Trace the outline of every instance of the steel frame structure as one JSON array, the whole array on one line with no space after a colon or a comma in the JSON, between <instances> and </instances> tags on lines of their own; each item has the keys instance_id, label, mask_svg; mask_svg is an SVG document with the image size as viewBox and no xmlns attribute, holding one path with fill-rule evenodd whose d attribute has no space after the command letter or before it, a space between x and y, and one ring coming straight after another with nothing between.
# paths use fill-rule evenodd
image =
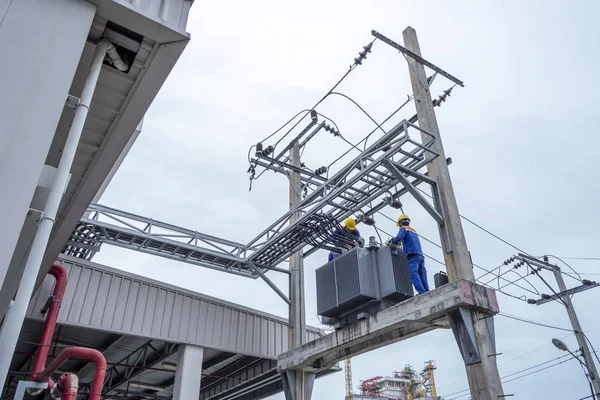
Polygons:
<instances>
[{"instance_id":1,"label":"steel frame structure","mask_svg":"<svg viewBox=\"0 0 600 400\"><path fill-rule=\"evenodd\" d=\"M105 396L131 381L144 372L149 368L153 368L172 355L177 351L179 344L159 341L155 340L151 340L136 349L114 365L107 369L104 384L102 396ZM86 384L81 386L77 399L85 400L89 394L91 384Z\"/></svg>"},{"instance_id":2,"label":"steel frame structure","mask_svg":"<svg viewBox=\"0 0 600 400\"><path fill-rule=\"evenodd\" d=\"M430 184L436 193L435 181L419 171L438 155L433 149L434 137L408 120L403 120L330 178L319 176L304 169L300 170L305 185L310 185L311 192L296 208L283 215L246 245L173 225L101 205L93 204L88 208L88 216L82 218L63 251L69 255L90 260L99 249L102 243L114 245L251 278L261 277L271 284L264 274L270 270L289 272L276 266L298 250L306 246L306 222L317 214L326 214L340 221L352 215L358 215L358 222L389 204L391 200L410 192L443 227L443 214L438 200L432 206L414 187L423 182ZM260 155L253 161L282 173L291 166L282 159L283 152L275 158ZM422 132L432 139L422 144L410 137L411 129ZM300 211L303 217L288 227L288 222L294 211ZM307 133L317 122L313 120L302 132ZM322 246L312 246L305 254L311 254ZM400 190L394 190L399 183L404 187ZM365 212L364 208L369 207L375 201L375 205ZM289 302L283 294L277 293ZM300 140L302 134L295 139Z\"/></svg>"}]
</instances>

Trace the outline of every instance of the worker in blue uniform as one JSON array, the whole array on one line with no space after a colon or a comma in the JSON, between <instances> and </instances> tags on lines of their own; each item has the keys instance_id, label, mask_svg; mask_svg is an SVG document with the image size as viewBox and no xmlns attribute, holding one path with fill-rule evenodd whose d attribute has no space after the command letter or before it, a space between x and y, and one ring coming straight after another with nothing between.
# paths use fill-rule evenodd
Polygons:
<instances>
[{"instance_id":1,"label":"worker in blue uniform","mask_svg":"<svg viewBox=\"0 0 600 400\"><path fill-rule=\"evenodd\" d=\"M421 244L418 236L415 230L410 225L410 218L404 214L398 218L397 226L399 227L399 231L396 237L392 238L391 242L395 244L402 242L403 251L408 259L409 269L411 280L418 294L421 294L429 291L427 276Z\"/></svg>"},{"instance_id":2,"label":"worker in blue uniform","mask_svg":"<svg viewBox=\"0 0 600 400\"><path fill-rule=\"evenodd\" d=\"M357 237L357 242L361 237L359 232L356 228L356 221L350 217L345 220L343 227L335 228L333 235L334 241L336 234L340 236L349 234L353 235ZM328 262L331 262L334 258L334 254L330 251L328 258ZM345 247L348 248L350 247Z\"/></svg>"}]
</instances>

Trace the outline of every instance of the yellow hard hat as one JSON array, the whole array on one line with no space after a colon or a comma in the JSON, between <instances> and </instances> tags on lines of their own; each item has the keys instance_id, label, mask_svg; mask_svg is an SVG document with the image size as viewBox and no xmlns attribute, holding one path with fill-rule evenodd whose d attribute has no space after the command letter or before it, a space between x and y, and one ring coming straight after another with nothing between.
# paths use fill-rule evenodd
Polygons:
<instances>
[{"instance_id":1,"label":"yellow hard hat","mask_svg":"<svg viewBox=\"0 0 600 400\"><path fill-rule=\"evenodd\" d=\"M354 219L350 217L346 219L344 223L345 223L345 226L351 230L354 230L356 227L356 223Z\"/></svg>"},{"instance_id":2,"label":"yellow hard hat","mask_svg":"<svg viewBox=\"0 0 600 400\"><path fill-rule=\"evenodd\" d=\"M403 220L409 220L410 222L410 217L408 215L404 214L402 215L398 218L396 226L397 225L399 227L401 226L400 222Z\"/></svg>"}]
</instances>

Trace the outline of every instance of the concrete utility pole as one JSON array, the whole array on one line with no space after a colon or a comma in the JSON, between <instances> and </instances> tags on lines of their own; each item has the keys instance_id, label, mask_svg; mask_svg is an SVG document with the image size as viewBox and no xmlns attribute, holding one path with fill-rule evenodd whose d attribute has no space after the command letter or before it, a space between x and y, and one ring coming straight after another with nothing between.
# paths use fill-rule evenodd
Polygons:
<instances>
[{"instance_id":1,"label":"concrete utility pole","mask_svg":"<svg viewBox=\"0 0 600 400\"><path fill-rule=\"evenodd\" d=\"M444 254L447 271L450 281L461 279L475 281L473 268L465 237L440 135L426 73L423 65L411 57L407 58L419 125L423 129L435 136L435 151L440 155L428 164L428 175L436 180L444 213L444 221L450 241L451 249L444 248ZM465 366L473 400L496 400L504 396L493 348L493 332L489 331L484 317L493 318L471 310L471 315L478 349L481 361ZM404 30L403 35L405 47L417 55L421 54L416 32L411 26ZM429 140L426 134L422 134L423 143ZM440 227L440 237L444 236L442 230Z\"/></svg>"},{"instance_id":2,"label":"concrete utility pole","mask_svg":"<svg viewBox=\"0 0 600 400\"><path fill-rule=\"evenodd\" d=\"M567 312L577 340L582 352L585 364L588 369L594 392L596 399L600 400L600 380L594 360L586 339L584 335L579 321L571 300L568 294L560 296L566 306ZM560 269L554 267L553 272L557 282L560 292L566 292L567 288Z\"/></svg>"},{"instance_id":3,"label":"concrete utility pole","mask_svg":"<svg viewBox=\"0 0 600 400\"><path fill-rule=\"evenodd\" d=\"M299 250L290 257L289 265L290 275L290 297L288 347L290 350L300 346L306 342L305 292L304 287L304 274L303 251ZM297 206L301 201L301 176L299 172L290 169L289 181L289 202L290 210L295 210ZM307 393L307 386L313 387L305 383L305 374L301 371L295 371L295 379L290 380L291 389L294 400L301 400L310 399L311 393ZM290 150L290 164L295 167L301 168L299 142L295 142ZM301 217L301 212L295 211L290 219L290 224L292 224Z\"/></svg>"}]
</instances>

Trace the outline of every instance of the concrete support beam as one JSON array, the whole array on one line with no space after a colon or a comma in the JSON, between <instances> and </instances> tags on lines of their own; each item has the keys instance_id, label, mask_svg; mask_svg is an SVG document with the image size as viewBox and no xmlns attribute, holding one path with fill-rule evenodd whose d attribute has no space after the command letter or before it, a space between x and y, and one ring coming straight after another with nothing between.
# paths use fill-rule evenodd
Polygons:
<instances>
[{"instance_id":1,"label":"concrete support beam","mask_svg":"<svg viewBox=\"0 0 600 400\"><path fill-rule=\"evenodd\" d=\"M438 328L449 328L447 313L462 307L479 312L484 315L493 315L499 312L496 296L493 290L466 280L457 280L441 287L403 302L366 319L298 347L280 355L278 359L278 371L297 370L308 372L319 372L333 367L337 362L426 332Z\"/></svg>"},{"instance_id":2,"label":"concrete support beam","mask_svg":"<svg viewBox=\"0 0 600 400\"><path fill-rule=\"evenodd\" d=\"M180 345L178 353L178 360L175 378L173 400L179 400L198 399L200 396L201 380L203 356L203 348L191 345Z\"/></svg>"}]
</instances>

